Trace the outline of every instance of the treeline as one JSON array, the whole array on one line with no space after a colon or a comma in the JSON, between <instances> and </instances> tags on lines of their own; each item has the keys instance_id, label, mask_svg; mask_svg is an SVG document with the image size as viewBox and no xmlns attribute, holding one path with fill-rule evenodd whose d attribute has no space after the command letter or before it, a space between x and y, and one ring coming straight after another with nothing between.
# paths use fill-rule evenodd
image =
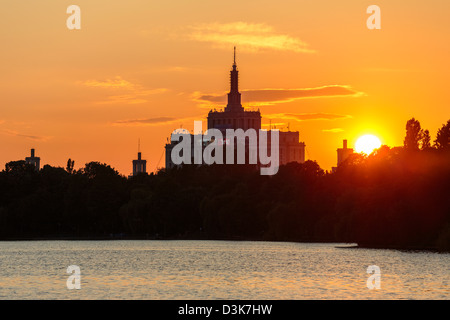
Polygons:
<instances>
[{"instance_id":1,"label":"treeline","mask_svg":"<svg viewBox=\"0 0 450 320\"><path fill-rule=\"evenodd\" d=\"M324 172L316 162L291 163L281 167L275 176L262 176L253 166L239 165L185 166L148 175L141 175L128 179L106 164L92 162L75 171L73 161L69 159L66 169L46 165L38 172L23 161L11 161L0 174L0 239L39 239L46 238L99 239L229 239L287 241L355 242L363 246L409 248L433 248L450 251L450 146L448 138L450 134L450 121L440 129L435 144L423 143L425 135L423 129L417 130L417 123L408 121L404 147L396 148L382 147L369 156L354 154L333 173ZM447 141L441 137L447 133Z\"/></svg>"}]
</instances>

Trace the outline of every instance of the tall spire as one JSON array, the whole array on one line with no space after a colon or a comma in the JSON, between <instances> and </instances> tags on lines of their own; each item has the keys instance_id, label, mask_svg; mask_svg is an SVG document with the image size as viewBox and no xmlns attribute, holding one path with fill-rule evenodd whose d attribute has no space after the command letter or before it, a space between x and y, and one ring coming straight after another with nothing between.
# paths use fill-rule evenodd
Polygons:
<instances>
[{"instance_id":1,"label":"tall spire","mask_svg":"<svg viewBox=\"0 0 450 320\"><path fill-rule=\"evenodd\" d=\"M140 137L138 140L138 160L141 160L141 156L140 145Z\"/></svg>"},{"instance_id":2,"label":"tall spire","mask_svg":"<svg viewBox=\"0 0 450 320\"><path fill-rule=\"evenodd\" d=\"M230 73L230 91L228 94L228 103L226 109L225 107L225 111L243 111L243 108L241 104L241 95L238 89L238 74L236 62L236 47L234 47L234 57L233 68L231 72Z\"/></svg>"}]
</instances>

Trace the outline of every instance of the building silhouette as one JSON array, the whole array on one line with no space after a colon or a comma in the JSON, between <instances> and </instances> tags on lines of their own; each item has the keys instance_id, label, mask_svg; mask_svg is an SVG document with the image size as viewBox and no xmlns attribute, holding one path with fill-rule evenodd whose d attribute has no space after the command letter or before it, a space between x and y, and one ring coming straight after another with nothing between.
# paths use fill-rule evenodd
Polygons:
<instances>
[{"instance_id":1,"label":"building silhouette","mask_svg":"<svg viewBox=\"0 0 450 320\"><path fill-rule=\"evenodd\" d=\"M135 176L141 173L147 174L146 173L146 166L147 160L142 159L141 152L138 152L138 159L132 161L133 165L133 176Z\"/></svg>"},{"instance_id":2,"label":"building silhouette","mask_svg":"<svg viewBox=\"0 0 450 320\"><path fill-rule=\"evenodd\" d=\"M189 135L191 139L191 148L190 152L191 156L191 163L194 163L195 153L199 152L203 153L204 148L211 142L204 140L202 135L197 136L191 133L185 129L179 128L174 131L171 135L170 140L169 139L165 146L165 168L169 169L176 166L172 161L171 154L173 148L180 142L178 141L172 140L175 135ZM195 148L196 142L201 144L201 148ZM182 154L179 156L183 156Z\"/></svg>"},{"instance_id":3,"label":"building silhouette","mask_svg":"<svg viewBox=\"0 0 450 320\"><path fill-rule=\"evenodd\" d=\"M25 160L26 163L31 165L34 166L36 171L39 171L40 169L40 157L36 157L35 154L35 148L31 149L31 153L30 157L26 157Z\"/></svg>"},{"instance_id":4,"label":"building silhouette","mask_svg":"<svg viewBox=\"0 0 450 320\"><path fill-rule=\"evenodd\" d=\"M343 147L337 149L337 167L333 167L331 171L335 172L338 166L342 163L352 154L353 154L353 149L347 147L347 140L343 140Z\"/></svg>"},{"instance_id":5,"label":"building silhouette","mask_svg":"<svg viewBox=\"0 0 450 320\"><path fill-rule=\"evenodd\" d=\"M279 147L280 165L286 164L290 162L296 162L301 163L305 162L305 142L299 142L299 137L300 135L298 131L279 131Z\"/></svg>"},{"instance_id":6,"label":"building silhouette","mask_svg":"<svg viewBox=\"0 0 450 320\"><path fill-rule=\"evenodd\" d=\"M138 146L138 150L137 159L132 161L132 175L129 177L133 177L138 175L139 174L147 174L146 168L147 160L142 159L142 155L140 149L140 141L139 139Z\"/></svg>"},{"instance_id":7,"label":"building silhouette","mask_svg":"<svg viewBox=\"0 0 450 320\"><path fill-rule=\"evenodd\" d=\"M230 76L230 90L228 94L227 104L223 111L214 110L210 110L207 116L207 129L219 129L223 135L224 141L218 141L225 146L228 143L226 135L226 130L231 129L235 130L240 129L244 130L253 129L258 133L261 128L261 114L259 110L255 111L249 111L244 109L241 102L241 94L239 91L239 73L236 62L236 48L234 48L234 59ZM305 160L305 143L299 141L299 131L279 131L279 166L291 162L303 163ZM194 152L202 149L212 141L206 141L191 134L191 149L192 161L194 158ZM171 168L177 166L172 162L171 153L175 145L180 143L171 137L169 142L165 145L166 153L166 168ZM175 133L180 135L180 130L185 131L181 134L190 134L186 129L178 129ZM268 148L270 149L270 139L272 128L268 132ZM249 148L257 148L257 146L252 146L246 145L246 160ZM194 143L201 143L203 148L194 148Z\"/></svg>"},{"instance_id":8,"label":"building silhouette","mask_svg":"<svg viewBox=\"0 0 450 320\"><path fill-rule=\"evenodd\" d=\"M234 61L230 75L230 91L228 94L228 101L227 105L223 111L209 111L207 119L208 129L214 128L223 131L227 129L233 129L235 130L240 128L244 130L250 129L261 130L261 116L260 111L245 111L241 103L241 94L238 87L238 79L239 81L236 59L236 51L234 51Z\"/></svg>"}]
</instances>

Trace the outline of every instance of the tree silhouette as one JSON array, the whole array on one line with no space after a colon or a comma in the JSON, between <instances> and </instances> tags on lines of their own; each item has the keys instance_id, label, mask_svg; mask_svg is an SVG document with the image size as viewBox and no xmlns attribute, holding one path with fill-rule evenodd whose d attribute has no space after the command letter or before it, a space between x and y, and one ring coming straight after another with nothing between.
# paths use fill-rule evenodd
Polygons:
<instances>
[{"instance_id":1,"label":"tree silhouette","mask_svg":"<svg viewBox=\"0 0 450 320\"><path fill-rule=\"evenodd\" d=\"M450 120L448 120L446 124L442 124L444 125L438 130L437 134L436 139L434 142L435 147L439 149L446 149L446 150L450 149Z\"/></svg>"},{"instance_id":2,"label":"tree silhouette","mask_svg":"<svg viewBox=\"0 0 450 320\"><path fill-rule=\"evenodd\" d=\"M83 170L83 174L87 176L90 180L91 179L98 177L118 177L120 176L119 172L114 169L109 165L103 163L103 164L99 162L91 162L86 164L84 169Z\"/></svg>"},{"instance_id":3,"label":"tree silhouette","mask_svg":"<svg viewBox=\"0 0 450 320\"><path fill-rule=\"evenodd\" d=\"M404 141L404 145L405 149L412 150L418 150L419 148L419 142L421 141L422 135L422 131L421 126L419 121L414 118L413 118L409 120L408 119L406 126L406 135Z\"/></svg>"},{"instance_id":4,"label":"tree silhouette","mask_svg":"<svg viewBox=\"0 0 450 320\"><path fill-rule=\"evenodd\" d=\"M408 123L405 141L409 148L383 146L370 155L353 154L332 173L325 173L315 161L293 162L281 166L275 176L261 176L254 166L238 165L184 166L161 170L154 174L125 178L109 165L92 161L79 170L73 170L74 163L70 158L65 169L46 165L39 172L22 160L8 162L0 175L0 239L67 238L115 239L119 238L138 239L227 239L283 241L355 242L362 246L377 247L450 249L450 152L432 150L412 152L410 150L426 149L429 144L429 132L421 130L419 122L412 118ZM436 143L440 149L448 148L450 121L439 130Z\"/></svg>"},{"instance_id":5,"label":"tree silhouette","mask_svg":"<svg viewBox=\"0 0 450 320\"><path fill-rule=\"evenodd\" d=\"M67 162L66 169L67 172L71 174L73 173L74 167L74 161L69 158Z\"/></svg>"},{"instance_id":6,"label":"tree silhouette","mask_svg":"<svg viewBox=\"0 0 450 320\"><path fill-rule=\"evenodd\" d=\"M431 137L428 129L422 132L421 143L421 149L424 150L431 148Z\"/></svg>"},{"instance_id":7,"label":"tree silhouette","mask_svg":"<svg viewBox=\"0 0 450 320\"><path fill-rule=\"evenodd\" d=\"M19 160L17 161L11 161L5 164L5 171L9 173L19 174L30 173L34 172L36 168L32 165L28 164L23 160Z\"/></svg>"}]
</instances>

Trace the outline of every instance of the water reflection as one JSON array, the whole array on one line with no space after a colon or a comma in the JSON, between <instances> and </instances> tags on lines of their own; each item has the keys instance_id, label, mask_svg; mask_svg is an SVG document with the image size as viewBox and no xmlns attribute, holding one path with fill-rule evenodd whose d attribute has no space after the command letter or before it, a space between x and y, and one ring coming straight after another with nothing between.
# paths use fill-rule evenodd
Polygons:
<instances>
[{"instance_id":1,"label":"water reflection","mask_svg":"<svg viewBox=\"0 0 450 320\"><path fill-rule=\"evenodd\" d=\"M38 241L32 242L20 241L16 242L0 242L0 299L446 299L450 298L449 277L450 254L443 254L427 252L405 252L393 250L357 249L336 248L337 244L310 244L271 242L191 241ZM78 265L81 269L81 290L68 290L65 284L69 275L65 271L69 265ZM381 269L381 290L369 290L365 284L369 276L366 272L368 265L378 265Z\"/></svg>"}]
</instances>

